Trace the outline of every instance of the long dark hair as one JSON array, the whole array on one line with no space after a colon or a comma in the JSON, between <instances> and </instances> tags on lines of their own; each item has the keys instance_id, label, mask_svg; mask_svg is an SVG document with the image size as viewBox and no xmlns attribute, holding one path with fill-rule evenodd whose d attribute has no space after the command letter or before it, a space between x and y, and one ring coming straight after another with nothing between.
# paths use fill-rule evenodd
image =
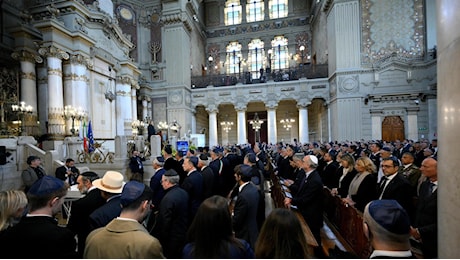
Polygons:
<instances>
[{"instance_id":1,"label":"long dark hair","mask_svg":"<svg viewBox=\"0 0 460 260\"><path fill-rule=\"evenodd\" d=\"M238 240L234 238L232 231L232 225L231 216L228 207L228 201L223 196L215 195L203 201L203 202L200 206L187 234L188 242L194 243L191 255L195 258L203 258L207 259L214 258L226 258L230 257L230 253L229 248L230 244L234 244L242 249L243 249L243 245Z\"/></svg>"},{"instance_id":2,"label":"long dark hair","mask_svg":"<svg viewBox=\"0 0 460 260\"><path fill-rule=\"evenodd\" d=\"M275 208L266 219L259 234L255 247L255 254L256 258L269 259L274 259L311 258L311 255L309 254L307 241L301 225L300 221L293 211L283 208Z\"/></svg>"}]
</instances>

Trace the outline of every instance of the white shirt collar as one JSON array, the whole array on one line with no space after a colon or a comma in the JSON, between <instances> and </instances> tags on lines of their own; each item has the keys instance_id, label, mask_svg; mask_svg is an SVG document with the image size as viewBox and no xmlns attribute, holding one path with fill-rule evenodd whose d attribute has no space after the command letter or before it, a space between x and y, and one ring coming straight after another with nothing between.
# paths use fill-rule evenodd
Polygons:
<instances>
[{"instance_id":1,"label":"white shirt collar","mask_svg":"<svg viewBox=\"0 0 460 260\"><path fill-rule=\"evenodd\" d=\"M241 192L244 186L247 186L245 185L249 184L249 182L246 182L242 184L239 188L239 192Z\"/></svg>"},{"instance_id":2,"label":"white shirt collar","mask_svg":"<svg viewBox=\"0 0 460 260\"><path fill-rule=\"evenodd\" d=\"M411 257L412 255L411 251L410 250L404 251L396 251L378 250L374 250L370 256L369 258L371 258L381 256L389 256L399 258L407 257Z\"/></svg>"}]
</instances>

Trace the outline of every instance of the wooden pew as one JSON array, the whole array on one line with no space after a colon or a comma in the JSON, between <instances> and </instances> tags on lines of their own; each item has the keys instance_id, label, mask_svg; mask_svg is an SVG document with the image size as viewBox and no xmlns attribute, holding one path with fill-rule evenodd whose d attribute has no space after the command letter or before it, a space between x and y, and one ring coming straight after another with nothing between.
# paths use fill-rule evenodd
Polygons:
<instances>
[{"instance_id":1,"label":"wooden pew","mask_svg":"<svg viewBox=\"0 0 460 260\"><path fill-rule=\"evenodd\" d=\"M281 184L278 177L277 177L273 171L270 174L272 184L271 189L271 194L273 201L274 199L274 204L276 208L285 208L284 201L286 197L286 193L285 188L282 187L285 186ZM306 238L307 244L311 246L311 251L313 248L318 246L318 244L311 231L304 219L303 217L298 210L291 208L291 209L297 216L302 224L302 228L304 232ZM313 255L313 251L309 252Z\"/></svg>"},{"instance_id":2,"label":"wooden pew","mask_svg":"<svg viewBox=\"0 0 460 260\"><path fill-rule=\"evenodd\" d=\"M369 258L371 251L371 246L363 231L363 216L361 212L350 206L344 205L340 198L336 196L332 196L329 189L326 186L323 191L324 193L324 203L325 207L324 209L326 221L331 229L342 244L354 254L361 258Z\"/></svg>"}]
</instances>

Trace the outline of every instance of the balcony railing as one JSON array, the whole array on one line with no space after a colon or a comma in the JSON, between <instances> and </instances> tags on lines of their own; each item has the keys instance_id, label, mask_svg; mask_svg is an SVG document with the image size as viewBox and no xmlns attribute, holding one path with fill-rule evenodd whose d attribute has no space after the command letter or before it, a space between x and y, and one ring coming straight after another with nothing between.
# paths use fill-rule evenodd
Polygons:
<instances>
[{"instance_id":1,"label":"balcony railing","mask_svg":"<svg viewBox=\"0 0 460 260\"><path fill-rule=\"evenodd\" d=\"M211 85L215 87L235 85L239 83L244 84L264 83L268 81L273 81L277 82L282 81L287 81L298 80L302 78L312 79L317 78L328 78L328 65L326 64L317 65L309 64L301 64L299 67L282 70L270 71L270 69L264 70L262 74L259 78L253 78L251 73L247 72L227 74L223 74L199 76L193 76L191 80L192 88L205 88ZM258 73L259 76L262 73Z\"/></svg>"}]
</instances>

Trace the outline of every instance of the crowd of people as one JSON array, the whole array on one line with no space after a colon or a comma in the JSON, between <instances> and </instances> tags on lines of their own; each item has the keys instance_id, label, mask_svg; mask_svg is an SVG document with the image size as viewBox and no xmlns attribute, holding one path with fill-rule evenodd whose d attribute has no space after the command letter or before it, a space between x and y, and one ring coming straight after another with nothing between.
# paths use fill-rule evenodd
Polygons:
<instances>
[{"instance_id":1,"label":"crowd of people","mask_svg":"<svg viewBox=\"0 0 460 260\"><path fill-rule=\"evenodd\" d=\"M224 147L189 149L186 154L178 153L169 144L163 148L162 155L152 159L153 175L148 186L143 183L143 161L135 150L129 164L131 178L126 178L118 171L107 171L101 178L94 172L79 173L72 159L66 160L65 165L56 169L55 177L46 174L40 164L40 158L31 155L27 160L29 167L22 173L24 188L0 193L0 244L5 245L0 255L7 258L261 258L326 258L322 247L321 232L323 225L324 187L330 189L331 196L339 196L344 204L363 212L365 231L375 251L372 256L412 256L409 240L420 244L425 259L437 257L437 140L414 142L410 140L387 142L361 140L357 142L293 143L229 145ZM266 217L264 196L270 187L265 184L274 177L284 183L290 194L284 201L285 208L276 208ZM54 217L61 210L70 185L76 185L83 197L73 202L66 226L58 225ZM316 248L308 245L300 220L294 211L298 211L310 229L317 243ZM13 245L25 242L25 238L29 249L17 251ZM388 243L395 247L381 245L395 238L399 243ZM395 221L384 221L387 216Z\"/></svg>"}]
</instances>

